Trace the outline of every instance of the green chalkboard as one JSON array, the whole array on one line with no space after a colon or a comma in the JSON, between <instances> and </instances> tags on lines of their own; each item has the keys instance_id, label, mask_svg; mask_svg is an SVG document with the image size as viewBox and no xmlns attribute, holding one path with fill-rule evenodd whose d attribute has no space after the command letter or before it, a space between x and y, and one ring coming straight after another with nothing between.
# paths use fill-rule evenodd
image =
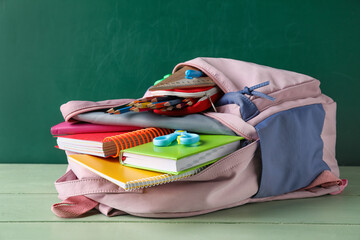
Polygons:
<instances>
[{"instance_id":1,"label":"green chalkboard","mask_svg":"<svg viewBox=\"0 0 360 240\"><path fill-rule=\"evenodd\" d=\"M106 0L100 1L96 0L0 0L0 162L15 163L65 163L65 156L62 151L54 149L55 140L50 133L50 127L63 120L59 110L60 105L70 100L90 100L94 101L119 98L139 98L152 83L171 71L175 64L200 56L207 57L224 57L248 61L307 74L320 80L322 91L338 102L337 157L340 165L358 165L360 152L358 145L359 102L358 97L360 73L359 67L360 51L360 4L359 0L349 1L274 0L270 1L260 0L247 1L243 0Z\"/></svg>"}]
</instances>

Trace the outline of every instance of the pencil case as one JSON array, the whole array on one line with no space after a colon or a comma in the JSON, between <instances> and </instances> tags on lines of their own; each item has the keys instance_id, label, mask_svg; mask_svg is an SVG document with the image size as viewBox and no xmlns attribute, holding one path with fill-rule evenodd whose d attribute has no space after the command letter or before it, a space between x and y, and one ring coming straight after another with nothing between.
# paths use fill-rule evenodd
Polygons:
<instances>
[{"instance_id":1,"label":"pencil case","mask_svg":"<svg viewBox=\"0 0 360 240\"><path fill-rule=\"evenodd\" d=\"M198 215L238 206L249 203L340 194L347 185L347 179L341 179L335 153L336 131L336 103L329 97L321 93L320 82L312 77L302 74L232 59L200 57L174 66L173 73L186 66L200 70L213 80L223 95L215 102L216 112L210 109L200 114L191 114L185 117L200 116L205 120L202 129L206 128L207 122L214 130L217 123L222 129L217 132L228 131L246 138L246 143L242 147L212 164L196 175L166 184L132 191L127 191L80 166L70 163L67 173L56 181L55 186L62 202L53 205L52 210L58 217L78 217L94 208L107 216L127 214L144 217L165 218L186 217ZM100 124L116 123L115 118L103 117L92 111L112 107L127 102L128 100L111 100L100 102L77 102L71 101L62 106L61 110L65 120L73 119ZM166 121L161 124L155 121L146 123L169 128ZM195 131L194 126L188 128L184 130ZM171 128L178 129L174 124Z\"/></svg>"}]
</instances>

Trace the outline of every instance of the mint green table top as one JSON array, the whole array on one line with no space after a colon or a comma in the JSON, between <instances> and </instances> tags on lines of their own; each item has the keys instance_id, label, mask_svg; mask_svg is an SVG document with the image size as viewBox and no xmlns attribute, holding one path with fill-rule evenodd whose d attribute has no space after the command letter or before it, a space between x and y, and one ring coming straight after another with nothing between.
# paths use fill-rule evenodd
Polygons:
<instances>
[{"instance_id":1,"label":"mint green table top","mask_svg":"<svg viewBox=\"0 0 360 240\"><path fill-rule=\"evenodd\" d=\"M195 217L176 219L149 219L130 216L121 216L109 218L99 214L76 219L62 219L55 216L50 209L53 203L59 202L53 183L60 176L64 173L67 165L19 164L0 164L0 240L24 239L137 239L258 239L360 239L360 167L341 167L341 177L349 179L349 185L341 195L333 196L326 196L309 199L300 199L251 204Z\"/></svg>"}]
</instances>

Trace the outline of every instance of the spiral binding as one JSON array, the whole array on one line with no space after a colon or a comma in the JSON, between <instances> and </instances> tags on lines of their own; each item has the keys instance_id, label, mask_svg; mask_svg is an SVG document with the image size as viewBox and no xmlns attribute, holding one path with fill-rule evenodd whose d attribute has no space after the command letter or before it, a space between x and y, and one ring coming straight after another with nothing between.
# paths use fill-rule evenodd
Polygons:
<instances>
[{"instance_id":1,"label":"spiral binding","mask_svg":"<svg viewBox=\"0 0 360 240\"><path fill-rule=\"evenodd\" d=\"M151 177L143 179L133 180L135 181L129 181L127 184L126 191L130 191L138 189L151 187L160 185L180 180L182 179L196 174L203 170L206 166L197 169L193 171L186 172L182 174L176 175L166 174L158 176Z\"/></svg>"},{"instance_id":2,"label":"spiral binding","mask_svg":"<svg viewBox=\"0 0 360 240\"><path fill-rule=\"evenodd\" d=\"M166 135L171 133L175 131L174 130L165 128L145 128L147 129L142 129L130 132L124 134L107 137L102 141L105 142L109 142L113 141L115 143L117 151L115 155L111 156L114 157L118 157L120 153L121 150L133 147L150 142L156 137Z\"/></svg>"}]
</instances>

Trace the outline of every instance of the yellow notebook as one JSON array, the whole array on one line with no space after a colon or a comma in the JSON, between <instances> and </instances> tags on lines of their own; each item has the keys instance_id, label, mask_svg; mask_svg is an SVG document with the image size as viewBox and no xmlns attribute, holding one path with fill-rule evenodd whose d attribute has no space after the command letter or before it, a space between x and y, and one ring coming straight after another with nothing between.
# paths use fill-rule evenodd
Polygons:
<instances>
[{"instance_id":1,"label":"yellow notebook","mask_svg":"<svg viewBox=\"0 0 360 240\"><path fill-rule=\"evenodd\" d=\"M171 182L182 179L189 176L193 175L201 171L203 167L192 169L181 174L177 175L165 174L163 173L123 166L118 159L110 158L103 158L89 155L77 154L75 155L69 155L68 158L69 160L82 166L88 169L98 175L116 184L126 190L133 190L141 188L145 188L162 184Z\"/></svg>"}]
</instances>

